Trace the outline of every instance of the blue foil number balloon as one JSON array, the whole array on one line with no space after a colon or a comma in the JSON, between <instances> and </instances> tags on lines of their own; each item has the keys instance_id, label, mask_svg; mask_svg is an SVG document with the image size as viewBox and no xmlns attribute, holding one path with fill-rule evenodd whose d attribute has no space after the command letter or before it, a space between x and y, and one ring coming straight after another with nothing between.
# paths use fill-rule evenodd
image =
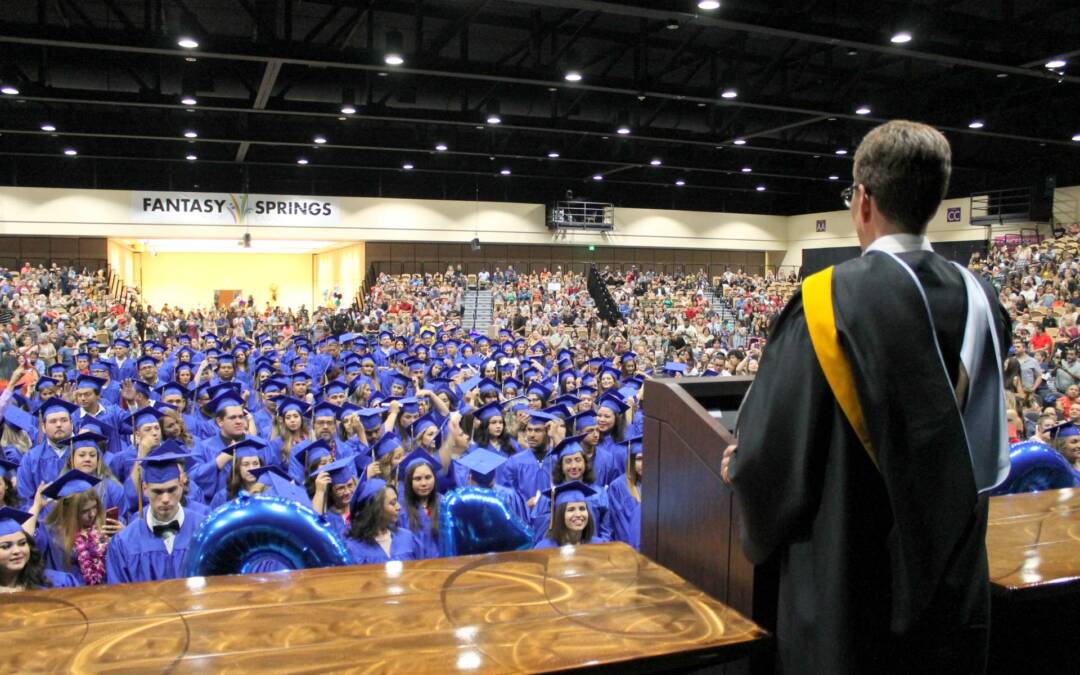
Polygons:
<instances>
[{"instance_id":1,"label":"blue foil number balloon","mask_svg":"<svg viewBox=\"0 0 1080 675\"><path fill-rule=\"evenodd\" d=\"M204 576L266 572L346 565L350 564L350 557L340 537L332 531L323 518L311 509L292 501L270 496L241 493L239 497L215 510L200 526L193 536L184 563L185 576Z\"/></svg>"},{"instance_id":2,"label":"blue foil number balloon","mask_svg":"<svg viewBox=\"0 0 1080 675\"><path fill-rule=\"evenodd\" d=\"M1010 472L1005 481L991 492L992 495L1003 495L1075 487L1080 485L1077 475L1064 457L1052 448L1042 443L1034 441L1026 441L1013 444L1010 448Z\"/></svg>"},{"instance_id":3,"label":"blue foil number balloon","mask_svg":"<svg viewBox=\"0 0 1080 675\"><path fill-rule=\"evenodd\" d=\"M442 498L439 528L441 552L443 556L453 556L528 549L532 544L532 537L528 526L512 513L504 502L490 489L472 486L452 490Z\"/></svg>"}]
</instances>

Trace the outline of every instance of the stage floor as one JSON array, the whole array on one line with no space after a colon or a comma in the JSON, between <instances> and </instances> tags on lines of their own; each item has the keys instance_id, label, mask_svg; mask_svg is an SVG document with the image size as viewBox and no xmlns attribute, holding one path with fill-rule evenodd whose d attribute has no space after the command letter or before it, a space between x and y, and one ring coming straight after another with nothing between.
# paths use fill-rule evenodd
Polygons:
<instances>
[{"instance_id":1,"label":"stage floor","mask_svg":"<svg viewBox=\"0 0 1080 675\"><path fill-rule=\"evenodd\" d=\"M711 598L681 578L620 543L589 546L271 574L200 578L119 586L33 592L0 596L0 672L101 671L323 672L327 671L428 673L443 672L511 673L616 665L619 671L659 668L684 668L728 661L744 655L767 634L748 619Z\"/></svg>"},{"instance_id":2,"label":"stage floor","mask_svg":"<svg viewBox=\"0 0 1080 675\"><path fill-rule=\"evenodd\" d=\"M1027 596L1080 591L1080 489L1061 489L991 498L987 535L987 545L991 581L996 591Z\"/></svg>"}]
</instances>

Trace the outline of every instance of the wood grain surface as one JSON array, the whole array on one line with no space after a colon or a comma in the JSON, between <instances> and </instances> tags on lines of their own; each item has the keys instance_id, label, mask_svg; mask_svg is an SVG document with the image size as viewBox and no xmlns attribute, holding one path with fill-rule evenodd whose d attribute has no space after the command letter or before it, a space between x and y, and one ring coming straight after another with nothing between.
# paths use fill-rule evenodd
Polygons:
<instances>
[{"instance_id":1,"label":"wood grain surface","mask_svg":"<svg viewBox=\"0 0 1080 675\"><path fill-rule=\"evenodd\" d=\"M1063 489L990 498L987 546L991 581L999 592L1034 594L1066 592L1080 593L1080 489Z\"/></svg>"},{"instance_id":2,"label":"wood grain surface","mask_svg":"<svg viewBox=\"0 0 1080 675\"><path fill-rule=\"evenodd\" d=\"M623 544L600 545L270 574L203 578L114 586L21 593L0 597L1 672L97 671L156 672L166 671L427 673L446 672L506 673L547 671L624 664L619 670L696 666L727 661L744 655L767 634L749 620Z\"/></svg>"}]
</instances>

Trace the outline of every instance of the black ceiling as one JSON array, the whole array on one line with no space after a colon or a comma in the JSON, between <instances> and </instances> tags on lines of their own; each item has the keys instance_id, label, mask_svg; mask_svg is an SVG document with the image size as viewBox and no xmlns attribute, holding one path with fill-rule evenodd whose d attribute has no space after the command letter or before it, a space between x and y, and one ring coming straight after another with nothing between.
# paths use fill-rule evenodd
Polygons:
<instances>
[{"instance_id":1,"label":"black ceiling","mask_svg":"<svg viewBox=\"0 0 1080 675\"><path fill-rule=\"evenodd\" d=\"M946 132L954 147L953 197L979 189L1032 185L1053 174L1061 185L1080 182L1080 74L1072 63L1055 72L1044 66L1051 57L1080 62L1080 3L1075 0L831 0L725 0L718 12L701 11L694 0L412 0L4 0L0 21L0 80L18 87L18 95L0 95L0 182L9 185L262 192L549 202L567 191L628 206L787 214L840 208L838 194L850 176L850 158L834 154L839 147L852 149L867 130L884 119L902 117L930 122ZM406 63L396 68L383 63L388 33L402 33ZM356 114L340 113L346 90L355 92ZM488 106L497 100L503 123L486 124ZM581 69L583 82L571 85L562 76L571 65ZM903 29L913 34L910 44L892 45L889 36ZM194 51L177 46L181 33L201 43ZM198 97L194 107L179 101L186 90ZM614 133L623 119L632 127L628 136ZM737 99L721 98L725 88L737 89ZM986 123L980 131L967 128L975 118ZM869 116L854 113L863 103L872 107Z\"/></svg>"}]
</instances>

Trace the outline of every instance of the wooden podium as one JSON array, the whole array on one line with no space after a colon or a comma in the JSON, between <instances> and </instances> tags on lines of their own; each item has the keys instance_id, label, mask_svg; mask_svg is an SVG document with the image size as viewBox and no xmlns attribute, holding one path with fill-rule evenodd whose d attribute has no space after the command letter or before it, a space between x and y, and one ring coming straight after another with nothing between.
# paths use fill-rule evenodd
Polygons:
<instances>
[{"instance_id":1,"label":"wooden podium","mask_svg":"<svg viewBox=\"0 0 1080 675\"><path fill-rule=\"evenodd\" d=\"M644 478L642 485L641 552L772 632L775 628L777 576L774 568L752 565L741 550L738 511L732 490L723 482L720 472L723 451L735 438L724 425L734 426L736 414L753 378L749 377L650 379L645 383Z\"/></svg>"}]
</instances>

